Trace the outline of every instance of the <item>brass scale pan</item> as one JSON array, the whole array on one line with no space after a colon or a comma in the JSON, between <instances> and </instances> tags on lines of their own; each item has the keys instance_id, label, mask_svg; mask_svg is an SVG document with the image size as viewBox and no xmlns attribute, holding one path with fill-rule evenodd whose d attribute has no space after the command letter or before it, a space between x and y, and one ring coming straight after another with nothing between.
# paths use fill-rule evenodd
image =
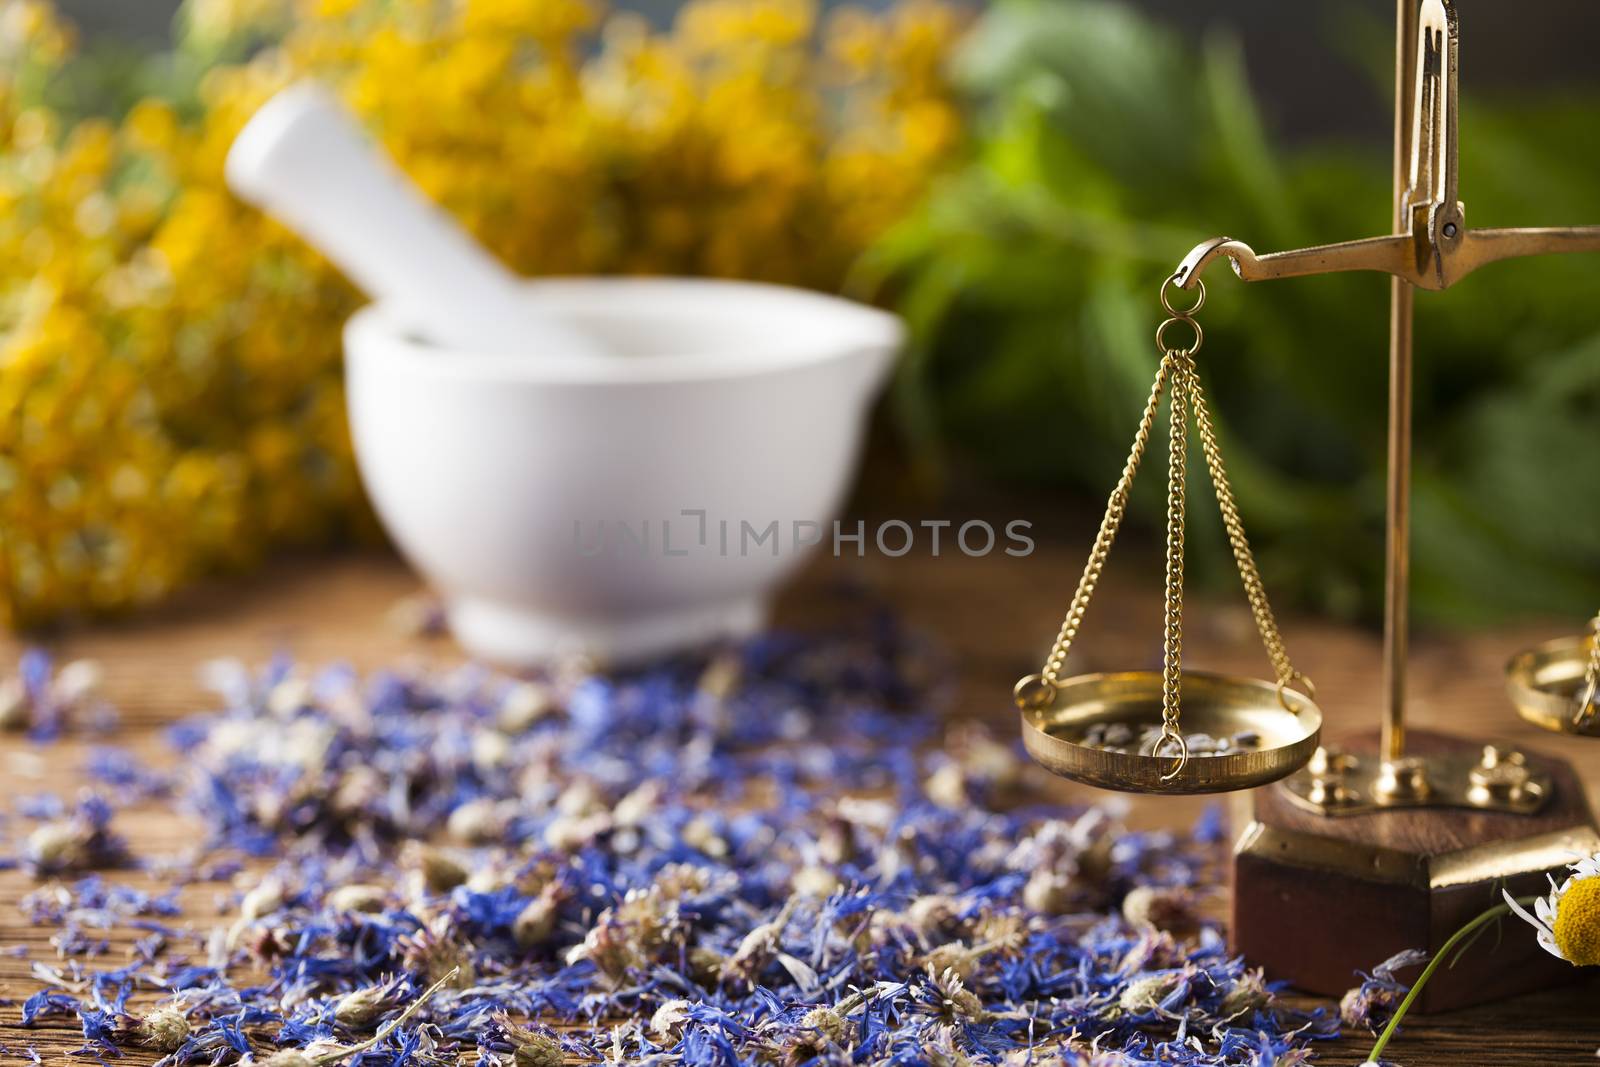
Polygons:
<instances>
[{"instance_id":1,"label":"brass scale pan","mask_svg":"<svg viewBox=\"0 0 1600 1067\"><path fill-rule=\"evenodd\" d=\"M1286 707L1279 704L1274 683L1195 671L1181 674L1183 725L1218 738L1250 733L1259 738L1258 746L1219 754L1190 756L1176 775L1172 775L1173 756L1110 751L1078 743L1093 725L1121 723L1139 730L1161 724L1163 676L1154 670L1080 675L1062 681L1053 706L1021 712L1024 746L1033 759L1054 774L1106 789L1168 795L1209 793L1252 788L1278 780L1303 766L1318 747L1322 714L1312 699L1291 690L1285 690Z\"/></svg>"},{"instance_id":2,"label":"brass scale pan","mask_svg":"<svg viewBox=\"0 0 1600 1067\"><path fill-rule=\"evenodd\" d=\"M1053 773L1102 788L1160 794L1194 794L1245 789L1272 782L1304 766L1318 747L1322 720L1309 680L1292 667L1279 634L1239 518L1193 358L1204 337L1193 317L1206 300L1202 282L1194 304L1182 310L1171 303L1172 277L1161 288L1161 303L1168 316L1155 333L1161 361L1128 461L1112 494L1085 571L1044 669L1021 680L1014 691L1029 756ZM1164 669L1059 677L1117 531L1165 389L1171 385L1169 448ZM1186 443L1190 413L1202 438L1204 455L1251 609L1277 679L1277 683L1182 670L1181 659ZM1181 323L1192 331L1193 343L1182 349L1166 342L1168 330ZM1200 733L1214 740L1204 752L1189 752L1189 741ZM1123 744L1106 745L1104 727L1120 725ZM1086 743L1098 729L1102 743Z\"/></svg>"},{"instance_id":3,"label":"brass scale pan","mask_svg":"<svg viewBox=\"0 0 1600 1067\"><path fill-rule=\"evenodd\" d=\"M1563 638L1523 651L1511 659L1506 669L1508 695L1522 718L1545 729L1584 736L1600 737L1600 658L1600 616L1596 616L1590 636Z\"/></svg>"},{"instance_id":4,"label":"brass scale pan","mask_svg":"<svg viewBox=\"0 0 1600 1067\"><path fill-rule=\"evenodd\" d=\"M1169 316L1155 332L1161 363L1126 465L1111 498L1083 575L1043 672L1021 679L1014 690L1026 751L1054 774L1103 788L1159 794L1196 794L1253 788L1283 778L1305 765L1319 746L1322 717L1309 681L1290 664L1254 563L1225 471L1194 361L1204 335L1192 316L1205 303L1205 285L1197 281L1197 301L1187 309L1174 308L1169 291L1177 281L1176 275L1161 286L1161 304ZM1172 386L1169 452L1165 640L1162 670L1059 676L1104 566L1128 502L1130 487L1146 448L1163 391ZM1277 677L1277 683L1181 669L1186 433L1191 411L1202 438L1206 460L1254 618ZM1507 691L1520 716L1550 731L1600 738L1600 618L1597 614L1588 636L1562 639L1521 652L1506 665ZM1218 746L1205 753L1191 753L1180 727L1180 711L1188 727L1212 738L1249 737L1251 744ZM1192 345L1180 349L1165 342L1167 330L1180 323L1193 331ZM1105 727L1125 726L1123 744L1105 744Z\"/></svg>"}]
</instances>

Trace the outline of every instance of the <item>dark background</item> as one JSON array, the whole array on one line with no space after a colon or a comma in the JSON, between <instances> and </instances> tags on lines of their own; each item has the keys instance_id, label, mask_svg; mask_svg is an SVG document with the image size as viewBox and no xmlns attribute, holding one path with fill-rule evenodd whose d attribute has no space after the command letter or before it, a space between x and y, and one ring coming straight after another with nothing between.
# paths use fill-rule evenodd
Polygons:
<instances>
[{"instance_id":1,"label":"dark background","mask_svg":"<svg viewBox=\"0 0 1600 1067\"><path fill-rule=\"evenodd\" d=\"M1234 33L1244 42L1251 75L1275 132L1288 139L1334 135L1365 140L1387 140L1388 97L1373 86L1388 83L1394 3L1383 0L1129 0L1198 35L1214 29ZM1462 26L1462 87L1475 94L1502 94L1524 89L1592 85L1600 79L1600 22L1592 18L1596 0L1458 0ZM59 5L91 36L154 42L167 36L178 0L60 0ZM612 5L645 11L660 21L668 21L679 0L620 0ZM868 0L867 6L884 6L884 0Z\"/></svg>"}]
</instances>

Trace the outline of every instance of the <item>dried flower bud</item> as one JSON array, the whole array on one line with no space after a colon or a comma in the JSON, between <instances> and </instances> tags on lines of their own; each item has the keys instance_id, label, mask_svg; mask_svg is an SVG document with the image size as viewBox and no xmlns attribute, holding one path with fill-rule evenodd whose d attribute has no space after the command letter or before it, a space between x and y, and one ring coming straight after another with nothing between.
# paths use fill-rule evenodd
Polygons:
<instances>
[{"instance_id":1,"label":"dried flower bud","mask_svg":"<svg viewBox=\"0 0 1600 1067\"><path fill-rule=\"evenodd\" d=\"M817 1030L830 1044L845 1046L850 1030L850 1024L835 1008L825 1005L814 1008L803 1017L800 1025L804 1028Z\"/></svg>"},{"instance_id":2,"label":"dried flower bud","mask_svg":"<svg viewBox=\"0 0 1600 1067\"><path fill-rule=\"evenodd\" d=\"M1012 911L985 914L973 923L972 932L974 937L1000 951L1015 952L1020 950L1026 945L1029 934L1029 918L1024 914Z\"/></svg>"},{"instance_id":3,"label":"dried flower bud","mask_svg":"<svg viewBox=\"0 0 1600 1067\"><path fill-rule=\"evenodd\" d=\"M17 677L8 677L0 680L0 730L19 731L27 729L32 723L33 710L31 700L21 679Z\"/></svg>"},{"instance_id":4,"label":"dried flower bud","mask_svg":"<svg viewBox=\"0 0 1600 1067\"><path fill-rule=\"evenodd\" d=\"M277 878L269 878L245 893L240 904L240 918L247 922L257 920L281 909L285 901L285 888Z\"/></svg>"},{"instance_id":5,"label":"dried flower bud","mask_svg":"<svg viewBox=\"0 0 1600 1067\"><path fill-rule=\"evenodd\" d=\"M449 815L446 826L447 832L453 839L464 844L481 844L490 842L502 836L505 824L497 804L492 798L480 798L468 801L456 807Z\"/></svg>"},{"instance_id":6,"label":"dried flower bud","mask_svg":"<svg viewBox=\"0 0 1600 1067\"><path fill-rule=\"evenodd\" d=\"M980 779L1002 789L1012 788L1020 783L1023 766L1012 746L995 740L986 730L979 729L965 733L960 740L960 761L969 776Z\"/></svg>"},{"instance_id":7,"label":"dried flower bud","mask_svg":"<svg viewBox=\"0 0 1600 1067\"><path fill-rule=\"evenodd\" d=\"M373 914L382 912L388 900L388 892L380 886L364 884L351 884L338 887L327 894L323 903L331 910L343 913L358 913Z\"/></svg>"},{"instance_id":8,"label":"dried flower bud","mask_svg":"<svg viewBox=\"0 0 1600 1067\"><path fill-rule=\"evenodd\" d=\"M927 779L924 784L924 792L933 803L951 810L961 810L972 803L967 787L967 777L963 768L957 763L949 762L936 769Z\"/></svg>"},{"instance_id":9,"label":"dried flower bud","mask_svg":"<svg viewBox=\"0 0 1600 1067\"><path fill-rule=\"evenodd\" d=\"M512 1031L513 1059L514 1067L561 1067L566 1061L565 1053L558 1038L553 1034L538 1030L520 1030Z\"/></svg>"},{"instance_id":10,"label":"dried flower bud","mask_svg":"<svg viewBox=\"0 0 1600 1067\"><path fill-rule=\"evenodd\" d=\"M584 816L565 815L555 817L545 828L542 836L545 843L550 849L560 852L575 852L587 845L612 827L611 817L603 812Z\"/></svg>"},{"instance_id":11,"label":"dried flower bud","mask_svg":"<svg viewBox=\"0 0 1600 1067\"><path fill-rule=\"evenodd\" d=\"M1033 874L1023 888L1022 899L1025 906L1032 910L1046 914L1063 914L1072 909L1074 900L1073 881L1069 876L1059 874L1047 868L1041 868Z\"/></svg>"},{"instance_id":12,"label":"dried flower bud","mask_svg":"<svg viewBox=\"0 0 1600 1067\"><path fill-rule=\"evenodd\" d=\"M336 738L336 730L329 722L306 719L298 719L284 728L284 761L308 773L320 775L324 770L329 749Z\"/></svg>"},{"instance_id":13,"label":"dried flower bud","mask_svg":"<svg viewBox=\"0 0 1600 1067\"><path fill-rule=\"evenodd\" d=\"M1263 971L1259 968L1245 971L1223 998L1218 1012L1226 1019L1249 1015L1268 1006L1272 1001L1272 995L1266 986Z\"/></svg>"},{"instance_id":14,"label":"dried flower bud","mask_svg":"<svg viewBox=\"0 0 1600 1067\"><path fill-rule=\"evenodd\" d=\"M557 887L551 885L524 906L512 924L513 936L519 946L525 949L533 948L547 943L555 931L558 905Z\"/></svg>"},{"instance_id":15,"label":"dried flower bud","mask_svg":"<svg viewBox=\"0 0 1600 1067\"><path fill-rule=\"evenodd\" d=\"M73 708L82 707L98 696L102 688L104 676L103 668L96 660L80 659L67 662L57 673L51 687L52 696L63 705Z\"/></svg>"},{"instance_id":16,"label":"dried flower bud","mask_svg":"<svg viewBox=\"0 0 1600 1067\"><path fill-rule=\"evenodd\" d=\"M1118 961L1117 972L1124 974L1181 967L1188 961L1188 951L1186 946L1169 933L1146 926Z\"/></svg>"},{"instance_id":17,"label":"dried flower bud","mask_svg":"<svg viewBox=\"0 0 1600 1067\"><path fill-rule=\"evenodd\" d=\"M1347 1027L1369 1027L1374 1001L1370 991L1359 986L1347 990L1341 999L1339 1007L1340 1020Z\"/></svg>"},{"instance_id":18,"label":"dried flower bud","mask_svg":"<svg viewBox=\"0 0 1600 1067\"><path fill-rule=\"evenodd\" d=\"M171 1053L181 1047L190 1034L190 1028L186 1013L176 1005L169 1004L156 1007L136 1025L135 1037L142 1046L164 1053Z\"/></svg>"},{"instance_id":19,"label":"dried flower bud","mask_svg":"<svg viewBox=\"0 0 1600 1067\"><path fill-rule=\"evenodd\" d=\"M317 1062L309 1053L301 1049L288 1049L275 1052L263 1059L255 1062L255 1067L318 1067Z\"/></svg>"},{"instance_id":20,"label":"dried flower bud","mask_svg":"<svg viewBox=\"0 0 1600 1067\"><path fill-rule=\"evenodd\" d=\"M1132 1014L1144 1014L1155 1010L1166 997L1176 990L1183 978L1178 974L1154 974L1136 980L1126 987L1119 999L1121 1009Z\"/></svg>"},{"instance_id":21,"label":"dried flower bud","mask_svg":"<svg viewBox=\"0 0 1600 1067\"><path fill-rule=\"evenodd\" d=\"M375 770L367 766L357 766L345 770L340 776L329 802L330 809L336 815L347 818L360 815L384 796L385 787L382 778Z\"/></svg>"},{"instance_id":22,"label":"dried flower bud","mask_svg":"<svg viewBox=\"0 0 1600 1067\"><path fill-rule=\"evenodd\" d=\"M983 1005L981 998L966 988L963 979L953 970L936 971L931 965L927 971L934 987L942 995L944 1012L954 1019L965 1022L988 1022L993 1016Z\"/></svg>"},{"instance_id":23,"label":"dried flower bud","mask_svg":"<svg viewBox=\"0 0 1600 1067\"><path fill-rule=\"evenodd\" d=\"M290 718L311 704L313 695L310 683L302 677L290 676L274 684L267 694L266 709L277 718Z\"/></svg>"},{"instance_id":24,"label":"dried flower bud","mask_svg":"<svg viewBox=\"0 0 1600 1067\"><path fill-rule=\"evenodd\" d=\"M987 1021L992 1015L983 1005L981 998L970 990L962 988L952 992L947 998L948 1005L955 1017L964 1021L979 1022Z\"/></svg>"},{"instance_id":25,"label":"dried flower bud","mask_svg":"<svg viewBox=\"0 0 1600 1067\"><path fill-rule=\"evenodd\" d=\"M923 957L924 963L938 973L952 972L964 981L970 979L977 968L977 963L991 946L969 946L956 941L936 947Z\"/></svg>"},{"instance_id":26,"label":"dried flower bud","mask_svg":"<svg viewBox=\"0 0 1600 1067\"><path fill-rule=\"evenodd\" d=\"M716 949L701 944L690 947L687 956L688 973L700 985L710 985L720 976L727 961Z\"/></svg>"},{"instance_id":27,"label":"dried flower bud","mask_svg":"<svg viewBox=\"0 0 1600 1067\"><path fill-rule=\"evenodd\" d=\"M114 810L106 800L92 791L81 789L72 816L36 830L24 849L24 858L36 874L53 873L98 865L114 865L127 858L123 842L109 830Z\"/></svg>"},{"instance_id":28,"label":"dried flower bud","mask_svg":"<svg viewBox=\"0 0 1600 1067\"><path fill-rule=\"evenodd\" d=\"M892 880L900 876L903 872L916 870L921 851L914 830L908 826L888 840L878 853L878 868L883 878Z\"/></svg>"},{"instance_id":29,"label":"dried flower bud","mask_svg":"<svg viewBox=\"0 0 1600 1067\"><path fill-rule=\"evenodd\" d=\"M372 1024L384 1011L388 1004L389 989L382 986L370 986L347 993L339 999L333 1009L334 1018L343 1025L354 1028L363 1028Z\"/></svg>"},{"instance_id":30,"label":"dried flower bud","mask_svg":"<svg viewBox=\"0 0 1600 1067\"><path fill-rule=\"evenodd\" d=\"M823 1061L831 1048L843 1045L849 1034L849 1027L839 1007L819 1006L809 1011L801 1020L794 1032L786 1036L782 1046L781 1067L794 1067Z\"/></svg>"},{"instance_id":31,"label":"dried flower bud","mask_svg":"<svg viewBox=\"0 0 1600 1067\"><path fill-rule=\"evenodd\" d=\"M474 766L481 772L486 773L507 765L512 752L512 744L506 734L494 729L484 729L474 733L471 742L471 756Z\"/></svg>"},{"instance_id":32,"label":"dried flower bud","mask_svg":"<svg viewBox=\"0 0 1600 1067\"><path fill-rule=\"evenodd\" d=\"M841 817L831 817L818 836L817 847L819 857L828 864L839 865L854 860L857 851L855 845L853 830L850 823Z\"/></svg>"},{"instance_id":33,"label":"dried flower bud","mask_svg":"<svg viewBox=\"0 0 1600 1067\"><path fill-rule=\"evenodd\" d=\"M651 1019L651 1029L660 1042L675 1042L681 1035L684 1026L689 1020L689 1002L685 999L673 999L665 1002L655 1011Z\"/></svg>"},{"instance_id":34,"label":"dried flower bud","mask_svg":"<svg viewBox=\"0 0 1600 1067\"><path fill-rule=\"evenodd\" d=\"M282 820L290 804L288 795L276 789L261 786L246 794L247 807L258 822L265 826L276 828L282 826Z\"/></svg>"},{"instance_id":35,"label":"dried flower bud","mask_svg":"<svg viewBox=\"0 0 1600 1067\"><path fill-rule=\"evenodd\" d=\"M441 850L425 845L419 845L410 851L409 858L414 869L419 871L427 888L435 893L445 893L464 883L468 877L468 871L458 860Z\"/></svg>"},{"instance_id":36,"label":"dried flower bud","mask_svg":"<svg viewBox=\"0 0 1600 1067\"><path fill-rule=\"evenodd\" d=\"M837 816L847 824L882 833L886 833L894 823L896 816L896 809L894 805L882 800L853 797L844 797L839 800L836 806Z\"/></svg>"},{"instance_id":37,"label":"dried flower bud","mask_svg":"<svg viewBox=\"0 0 1600 1067\"><path fill-rule=\"evenodd\" d=\"M1137 886L1127 893L1122 908L1123 916L1131 924L1137 926L1149 926L1175 933L1188 933L1198 927L1198 918L1194 910L1193 893L1180 887Z\"/></svg>"},{"instance_id":38,"label":"dried flower bud","mask_svg":"<svg viewBox=\"0 0 1600 1067\"><path fill-rule=\"evenodd\" d=\"M922 1062L929 1067L975 1067L975 1062L958 1045L958 1041L951 1027L942 1027L924 1041L922 1049L923 1057Z\"/></svg>"},{"instance_id":39,"label":"dried flower bud","mask_svg":"<svg viewBox=\"0 0 1600 1067\"><path fill-rule=\"evenodd\" d=\"M645 782L624 796L613 808L612 817L617 826L632 827L640 825L646 818L656 810L663 791L661 784L652 780Z\"/></svg>"},{"instance_id":40,"label":"dried flower bud","mask_svg":"<svg viewBox=\"0 0 1600 1067\"><path fill-rule=\"evenodd\" d=\"M499 729L512 736L526 731L556 710L555 703L547 687L533 682L522 682L509 689L499 707L496 721Z\"/></svg>"},{"instance_id":41,"label":"dried flower bud","mask_svg":"<svg viewBox=\"0 0 1600 1067\"><path fill-rule=\"evenodd\" d=\"M767 965L778 951L780 940L795 907L795 902L790 900L773 920L756 926L746 934L733 954L723 965L723 978L734 976L750 978Z\"/></svg>"},{"instance_id":42,"label":"dried flower bud","mask_svg":"<svg viewBox=\"0 0 1600 1067\"><path fill-rule=\"evenodd\" d=\"M399 939L396 943L405 966L419 972L429 983L448 980L452 988L462 989L471 987L476 980L476 968L473 962L471 948L459 940L457 928L446 913L431 918L424 928L416 933Z\"/></svg>"},{"instance_id":43,"label":"dried flower bud","mask_svg":"<svg viewBox=\"0 0 1600 1067\"><path fill-rule=\"evenodd\" d=\"M674 901L706 892L714 882L710 872L702 866L682 863L670 863L657 872L652 884L653 888L664 901Z\"/></svg>"},{"instance_id":44,"label":"dried flower bud","mask_svg":"<svg viewBox=\"0 0 1600 1067\"><path fill-rule=\"evenodd\" d=\"M712 701L719 703L728 699L737 689L743 670L740 658L733 654L722 654L713 658L702 673L697 684L697 692Z\"/></svg>"},{"instance_id":45,"label":"dried flower bud","mask_svg":"<svg viewBox=\"0 0 1600 1067\"><path fill-rule=\"evenodd\" d=\"M336 1042L330 1039L318 1039L305 1046L303 1050L314 1062L328 1063L344 1058L349 1055L344 1048Z\"/></svg>"},{"instance_id":46,"label":"dried flower bud","mask_svg":"<svg viewBox=\"0 0 1600 1067\"><path fill-rule=\"evenodd\" d=\"M240 919L227 931L226 944L229 949L243 945L254 959L262 962L282 958L293 952L293 939L287 931L267 925L251 925Z\"/></svg>"},{"instance_id":47,"label":"dried flower bud","mask_svg":"<svg viewBox=\"0 0 1600 1067\"><path fill-rule=\"evenodd\" d=\"M683 843L712 858L724 858L728 852L728 845L716 831L711 820L703 816L697 816L685 825L681 834Z\"/></svg>"},{"instance_id":48,"label":"dried flower bud","mask_svg":"<svg viewBox=\"0 0 1600 1067\"><path fill-rule=\"evenodd\" d=\"M91 829L79 820L68 818L43 824L32 831L26 841L26 853L31 863L42 873L56 873L74 870L87 866L91 856Z\"/></svg>"},{"instance_id":49,"label":"dried flower bud","mask_svg":"<svg viewBox=\"0 0 1600 1067\"><path fill-rule=\"evenodd\" d=\"M465 884L472 891L478 893L492 893L514 882L515 874L501 857L495 856L474 869Z\"/></svg>"},{"instance_id":50,"label":"dried flower bud","mask_svg":"<svg viewBox=\"0 0 1600 1067\"><path fill-rule=\"evenodd\" d=\"M836 874L826 867L814 864L810 864L797 871L792 880L791 888L796 895L815 898L826 898L832 895L842 887L842 882Z\"/></svg>"},{"instance_id":51,"label":"dried flower bud","mask_svg":"<svg viewBox=\"0 0 1600 1067\"><path fill-rule=\"evenodd\" d=\"M420 593L402 597L393 604L385 616L385 623L394 632L402 637L417 638L441 636L446 631L445 614L439 599L431 595Z\"/></svg>"},{"instance_id":52,"label":"dried flower bud","mask_svg":"<svg viewBox=\"0 0 1600 1067\"><path fill-rule=\"evenodd\" d=\"M927 894L914 899L907 909L907 916L913 926L921 933L929 933L948 926L954 922L957 914L957 904L954 898L944 894Z\"/></svg>"},{"instance_id":53,"label":"dried flower bud","mask_svg":"<svg viewBox=\"0 0 1600 1067\"><path fill-rule=\"evenodd\" d=\"M620 983L632 969L642 964L644 960L637 947L627 933L602 916L602 920L589 930L584 941L568 950L566 961L569 965L585 960L592 962L599 972L614 983Z\"/></svg>"},{"instance_id":54,"label":"dried flower bud","mask_svg":"<svg viewBox=\"0 0 1600 1067\"><path fill-rule=\"evenodd\" d=\"M581 816L599 813L605 811L604 799L598 787L587 778L579 778L564 789L556 801L555 808L561 814L571 816Z\"/></svg>"}]
</instances>

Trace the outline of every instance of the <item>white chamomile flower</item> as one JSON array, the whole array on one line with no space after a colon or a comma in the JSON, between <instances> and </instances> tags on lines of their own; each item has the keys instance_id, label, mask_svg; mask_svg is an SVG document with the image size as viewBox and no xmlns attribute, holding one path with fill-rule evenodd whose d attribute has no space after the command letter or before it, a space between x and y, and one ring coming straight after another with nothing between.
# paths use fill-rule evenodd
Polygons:
<instances>
[{"instance_id":1,"label":"white chamomile flower","mask_svg":"<svg viewBox=\"0 0 1600 1067\"><path fill-rule=\"evenodd\" d=\"M1546 951L1577 966L1600 966L1600 853L1569 865L1571 874L1557 887L1552 878L1552 892L1535 901L1534 914L1530 913L1506 893L1507 903L1516 914L1535 927L1539 943Z\"/></svg>"}]
</instances>

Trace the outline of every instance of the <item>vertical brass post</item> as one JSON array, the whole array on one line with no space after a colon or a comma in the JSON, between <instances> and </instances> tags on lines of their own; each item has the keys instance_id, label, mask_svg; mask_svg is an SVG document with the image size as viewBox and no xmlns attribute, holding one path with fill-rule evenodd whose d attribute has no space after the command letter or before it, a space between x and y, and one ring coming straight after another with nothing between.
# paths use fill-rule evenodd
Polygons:
<instances>
[{"instance_id":1,"label":"vertical brass post","mask_svg":"<svg viewBox=\"0 0 1600 1067\"><path fill-rule=\"evenodd\" d=\"M1388 762L1403 757L1409 584L1409 523L1411 450L1413 286L1402 278L1391 279L1390 358L1385 611L1383 672L1384 684L1384 715L1382 724L1381 757ZM1412 149L1413 91L1416 79L1418 16L1418 0L1397 0L1394 196L1394 233L1411 230L1408 205Z\"/></svg>"},{"instance_id":2,"label":"vertical brass post","mask_svg":"<svg viewBox=\"0 0 1600 1067\"><path fill-rule=\"evenodd\" d=\"M1388 504L1387 555L1383 669L1385 702L1381 744L1382 759L1389 761L1401 759L1404 753L1405 740L1406 662L1408 643L1409 542L1413 288L1406 280L1391 280L1389 428L1387 495Z\"/></svg>"}]
</instances>

